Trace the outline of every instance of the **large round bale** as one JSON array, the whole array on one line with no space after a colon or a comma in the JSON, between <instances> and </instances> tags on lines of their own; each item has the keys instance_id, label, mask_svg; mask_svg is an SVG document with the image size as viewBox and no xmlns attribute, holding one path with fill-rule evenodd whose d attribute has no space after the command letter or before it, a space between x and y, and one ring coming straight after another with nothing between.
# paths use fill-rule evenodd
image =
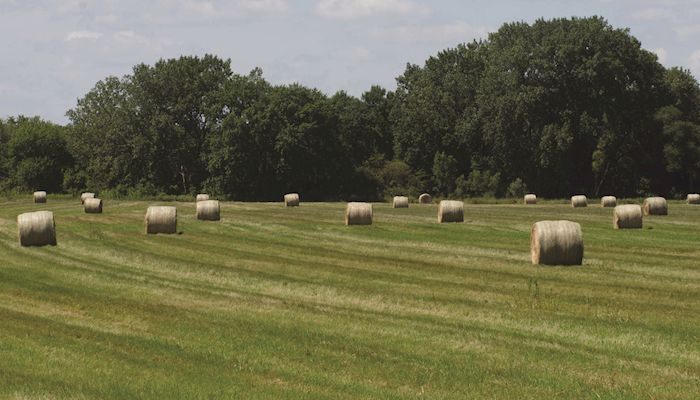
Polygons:
<instances>
[{"instance_id":1,"label":"large round bale","mask_svg":"<svg viewBox=\"0 0 700 400\"><path fill-rule=\"evenodd\" d=\"M95 198L95 193L89 192L85 192L80 195L81 200L81 204L85 204L85 200L89 198Z\"/></svg>"},{"instance_id":2,"label":"large round bale","mask_svg":"<svg viewBox=\"0 0 700 400\"><path fill-rule=\"evenodd\" d=\"M409 201L408 197L404 196L395 196L393 199L393 205L392 203L393 208L409 208Z\"/></svg>"},{"instance_id":3,"label":"large round bale","mask_svg":"<svg viewBox=\"0 0 700 400\"><path fill-rule=\"evenodd\" d=\"M527 205L533 205L537 204L537 198L535 194L526 194L524 197L524 204Z\"/></svg>"},{"instance_id":4,"label":"large round bale","mask_svg":"<svg viewBox=\"0 0 700 400\"><path fill-rule=\"evenodd\" d=\"M371 225L373 218L373 213L372 204L368 203L360 202L348 202L345 213L345 225Z\"/></svg>"},{"instance_id":5,"label":"large round bale","mask_svg":"<svg viewBox=\"0 0 700 400\"><path fill-rule=\"evenodd\" d=\"M196 195L196 202L205 201L209 200L209 195L207 194L201 193Z\"/></svg>"},{"instance_id":6,"label":"large round bale","mask_svg":"<svg viewBox=\"0 0 700 400\"><path fill-rule=\"evenodd\" d=\"M652 215L668 215L668 208L666 199L662 197L651 197L645 199L643 203L643 212L645 216Z\"/></svg>"},{"instance_id":7,"label":"large round bale","mask_svg":"<svg viewBox=\"0 0 700 400\"><path fill-rule=\"evenodd\" d=\"M300 197L298 193L290 193L284 195L284 202L286 207L298 207L300 203Z\"/></svg>"},{"instance_id":8,"label":"large round bale","mask_svg":"<svg viewBox=\"0 0 700 400\"><path fill-rule=\"evenodd\" d=\"M146 234L156 234L160 233L167 234L175 234L177 230L177 214L176 207L170 206L149 206L145 218Z\"/></svg>"},{"instance_id":9,"label":"large round bale","mask_svg":"<svg viewBox=\"0 0 700 400\"><path fill-rule=\"evenodd\" d=\"M36 191L33 193L34 203L46 203L47 201L47 193L44 191Z\"/></svg>"},{"instance_id":10,"label":"large round bale","mask_svg":"<svg viewBox=\"0 0 700 400\"><path fill-rule=\"evenodd\" d=\"M439 203L438 214L438 223L443 223L464 222L464 204L462 201L444 200Z\"/></svg>"},{"instance_id":11,"label":"large round bale","mask_svg":"<svg viewBox=\"0 0 700 400\"><path fill-rule=\"evenodd\" d=\"M580 224L569 221L540 221L533 224L531 234L531 259L533 264L556 265L582 265L584 248L583 243L583 237Z\"/></svg>"},{"instance_id":12,"label":"large round bale","mask_svg":"<svg viewBox=\"0 0 700 400\"><path fill-rule=\"evenodd\" d=\"M52 211L39 211L20 214L17 218L18 232L19 239L21 246L33 246L56 245L56 238L54 217Z\"/></svg>"},{"instance_id":13,"label":"large round bale","mask_svg":"<svg viewBox=\"0 0 700 400\"><path fill-rule=\"evenodd\" d=\"M571 197L571 204L573 208L576 208L587 207L587 197L584 195L576 195Z\"/></svg>"},{"instance_id":14,"label":"large round bale","mask_svg":"<svg viewBox=\"0 0 700 400\"><path fill-rule=\"evenodd\" d=\"M103 203L101 199L97 198L87 198L84 202L84 212L87 213L102 213Z\"/></svg>"},{"instance_id":15,"label":"large round bale","mask_svg":"<svg viewBox=\"0 0 700 400\"><path fill-rule=\"evenodd\" d=\"M196 203L196 216L198 220L211 221L220 221L220 206L218 200L207 200L205 201L201 201Z\"/></svg>"},{"instance_id":16,"label":"large round bale","mask_svg":"<svg viewBox=\"0 0 700 400\"><path fill-rule=\"evenodd\" d=\"M643 214L641 206L629 204L627 205L622 205L614 207L614 212L613 225L614 229L643 229Z\"/></svg>"},{"instance_id":17,"label":"large round bale","mask_svg":"<svg viewBox=\"0 0 700 400\"><path fill-rule=\"evenodd\" d=\"M601 199L601 207L605 208L609 208L616 207L617 205L617 198L614 196L603 196Z\"/></svg>"},{"instance_id":18,"label":"large round bale","mask_svg":"<svg viewBox=\"0 0 700 400\"><path fill-rule=\"evenodd\" d=\"M424 193L419 196L419 204L431 204L432 202L432 197L430 194Z\"/></svg>"},{"instance_id":19,"label":"large round bale","mask_svg":"<svg viewBox=\"0 0 700 400\"><path fill-rule=\"evenodd\" d=\"M687 197L687 204L690 204L695 205L700 204L700 194L688 194Z\"/></svg>"}]
</instances>

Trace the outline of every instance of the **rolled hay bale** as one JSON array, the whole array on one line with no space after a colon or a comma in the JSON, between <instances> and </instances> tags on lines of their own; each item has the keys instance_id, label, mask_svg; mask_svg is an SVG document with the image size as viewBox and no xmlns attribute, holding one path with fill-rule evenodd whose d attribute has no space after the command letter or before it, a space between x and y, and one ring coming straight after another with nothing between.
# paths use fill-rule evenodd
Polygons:
<instances>
[{"instance_id":1,"label":"rolled hay bale","mask_svg":"<svg viewBox=\"0 0 700 400\"><path fill-rule=\"evenodd\" d=\"M587 207L587 197L584 195L576 195L571 197L571 204L573 208Z\"/></svg>"},{"instance_id":2,"label":"rolled hay bale","mask_svg":"<svg viewBox=\"0 0 700 400\"><path fill-rule=\"evenodd\" d=\"M424 193L419 196L419 204L432 204L432 197L430 194Z\"/></svg>"},{"instance_id":3,"label":"rolled hay bale","mask_svg":"<svg viewBox=\"0 0 700 400\"><path fill-rule=\"evenodd\" d=\"M44 191L36 191L33 193L34 203L46 203L47 201L47 193Z\"/></svg>"},{"instance_id":4,"label":"rolled hay bale","mask_svg":"<svg viewBox=\"0 0 700 400\"><path fill-rule=\"evenodd\" d=\"M284 195L284 202L286 207L298 207L300 203L300 198L298 193L290 193Z\"/></svg>"},{"instance_id":5,"label":"rolled hay bale","mask_svg":"<svg viewBox=\"0 0 700 400\"><path fill-rule=\"evenodd\" d=\"M83 203L84 207L84 212L87 213L98 213L98 214L102 213L103 204L101 199L97 198L86 198Z\"/></svg>"},{"instance_id":6,"label":"rolled hay bale","mask_svg":"<svg viewBox=\"0 0 700 400\"><path fill-rule=\"evenodd\" d=\"M220 221L220 206L218 200L207 200L205 201L201 201L196 203L196 216L198 220L211 221Z\"/></svg>"},{"instance_id":7,"label":"rolled hay bale","mask_svg":"<svg viewBox=\"0 0 700 400\"><path fill-rule=\"evenodd\" d=\"M527 205L533 205L537 204L537 198L535 194L526 194L524 197L524 204Z\"/></svg>"},{"instance_id":8,"label":"rolled hay bale","mask_svg":"<svg viewBox=\"0 0 700 400\"><path fill-rule=\"evenodd\" d=\"M627 205L622 205L614 207L614 212L613 225L614 229L643 229L643 214L641 206L629 204Z\"/></svg>"},{"instance_id":9,"label":"rolled hay bale","mask_svg":"<svg viewBox=\"0 0 700 400\"><path fill-rule=\"evenodd\" d=\"M583 238L580 224L574 222L562 220L564 221L540 221L533 224L531 234L531 259L533 264L554 265L582 265L584 248L583 243Z\"/></svg>"},{"instance_id":10,"label":"rolled hay bale","mask_svg":"<svg viewBox=\"0 0 700 400\"><path fill-rule=\"evenodd\" d=\"M84 204L86 199L91 198L95 198L95 193L87 192L83 192L80 197L81 199L81 204Z\"/></svg>"},{"instance_id":11,"label":"rolled hay bale","mask_svg":"<svg viewBox=\"0 0 700 400\"><path fill-rule=\"evenodd\" d=\"M209 195L207 194L201 193L196 195L196 202L205 201L209 200Z\"/></svg>"},{"instance_id":12,"label":"rolled hay bale","mask_svg":"<svg viewBox=\"0 0 700 400\"><path fill-rule=\"evenodd\" d=\"M147 234L156 234L160 233L167 234L175 234L177 230L177 214L176 207L170 206L149 206L145 218L145 226Z\"/></svg>"},{"instance_id":13,"label":"rolled hay bale","mask_svg":"<svg viewBox=\"0 0 700 400\"><path fill-rule=\"evenodd\" d=\"M616 207L617 205L617 198L614 196L603 196L601 199L601 207L606 208Z\"/></svg>"},{"instance_id":14,"label":"rolled hay bale","mask_svg":"<svg viewBox=\"0 0 700 400\"><path fill-rule=\"evenodd\" d=\"M372 225L373 213L372 204L368 203L358 202L348 202L345 213L345 225Z\"/></svg>"},{"instance_id":15,"label":"rolled hay bale","mask_svg":"<svg viewBox=\"0 0 700 400\"><path fill-rule=\"evenodd\" d=\"M395 208L409 208L409 201L408 197L404 196L396 196L393 198L393 202L392 207Z\"/></svg>"},{"instance_id":16,"label":"rolled hay bale","mask_svg":"<svg viewBox=\"0 0 700 400\"><path fill-rule=\"evenodd\" d=\"M646 216L651 215L668 215L668 208L666 199L662 197L651 197L645 199L642 206L644 215Z\"/></svg>"},{"instance_id":17,"label":"rolled hay bale","mask_svg":"<svg viewBox=\"0 0 700 400\"><path fill-rule=\"evenodd\" d=\"M690 204L695 205L700 204L700 194L688 194L687 197L687 204Z\"/></svg>"},{"instance_id":18,"label":"rolled hay bale","mask_svg":"<svg viewBox=\"0 0 700 400\"><path fill-rule=\"evenodd\" d=\"M17 220L19 241L21 246L33 246L56 245L56 238L54 217L52 211L38 211L36 212L31 212L18 215Z\"/></svg>"},{"instance_id":19,"label":"rolled hay bale","mask_svg":"<svg viewBox=\"0 0 700 400\"><path fill-rule=\"evenodd\" d=\"M461 201L444 200L440 202L438 210L438 223L443 223L464 222L464 203Z\"/></svg>"}]
</instances>

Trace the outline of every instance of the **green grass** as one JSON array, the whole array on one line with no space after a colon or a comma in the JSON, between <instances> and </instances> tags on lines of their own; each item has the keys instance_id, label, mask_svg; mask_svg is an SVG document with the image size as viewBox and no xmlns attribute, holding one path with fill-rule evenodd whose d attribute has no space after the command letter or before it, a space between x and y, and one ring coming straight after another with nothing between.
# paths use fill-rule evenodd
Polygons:
<instances>
[{"instance_id":1,"label":"green grass","mask_svg":"<svg viewBox=\"0 0 700 400\"><path fill-rule=\"evenodd\" d=\"M78 199L50 198L47 205L34 205L25 199L0 203L0 397L21 399L228 398L462 399L467 398L700 399L700 208L672 202L669 217L646 217L643 231L614 231L610 208L573 209L564 204L520 205L466 205L464 224L437 225L435 206L418 206L396 211L386 204L374 204L374 226L344 227L342 203L305 203L291 210L274 203L223 203L221 223L194 220L194 203L177 203L180 235L145 236L142 219L149 201L106 201L103 215L84 215ZM529 264L530 224L541 219L568 219L582 223L585 243L584 267L542 267ZM45 208L55 212L58 247L20 248L15 223L18 213Z\"/></svg>"}]
</instances>

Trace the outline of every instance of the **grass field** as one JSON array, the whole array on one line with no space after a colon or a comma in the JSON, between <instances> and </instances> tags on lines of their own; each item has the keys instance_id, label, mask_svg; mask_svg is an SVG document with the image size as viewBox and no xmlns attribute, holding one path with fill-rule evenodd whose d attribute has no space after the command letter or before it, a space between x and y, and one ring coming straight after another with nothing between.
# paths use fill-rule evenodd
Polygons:
<instances>
[{"instance_id":1,"label":"grass field","mask_svg":"<svg viewBox=\"0 0 700 400\"><path fill-rule=\"evenodd\" d=\"M464 224L436 224L436 206L411 205L409 209L393 209L387 204L374 204L374 226L344 227L342 203L318 203L287 209L279 203L222 203L222 222L201 222L194 220L195 203L178 203L178 235L145 236L142 221L147 206L157 202L105 201L104 215L84 215L79 200L49 198L49 204L35 205L26 200L0 202L0 397L21 399L232 398L462 399L469 398L700 399L700 207L671 202L669 217L646 217L643 231L613 231L611 209L573 209L564 204L516 205L466 205ZM584 267L543 267L530 265L529 244L531 223L545 219L568 219L582 223L585 245ZM20 248L16 231L16 214L37 209L54 210L58 237L57 247Z\"/></svg>"}]
</instances>

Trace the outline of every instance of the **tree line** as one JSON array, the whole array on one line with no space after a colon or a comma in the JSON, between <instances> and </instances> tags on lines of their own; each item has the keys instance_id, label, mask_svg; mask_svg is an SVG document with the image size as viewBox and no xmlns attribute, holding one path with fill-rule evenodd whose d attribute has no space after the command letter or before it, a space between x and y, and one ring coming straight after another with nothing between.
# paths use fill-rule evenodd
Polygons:
<instances>
[{"instance_id":1,"label":"tree line","mask_svg":"<svg viewBox=\"0 0 700 400\"><path fill-rule=\"evenodd\" d=\"M138 64L128 76L102 79L66 113L71 123L61 126L35 118L18 117L0 121L0 189L11 192L44 189L53 192L78 192L86 189L119 195L192 194L203 191L227 198L243 200L278 200L283 193L297 191L307 200L376 199L396 194L416 195L425 191L444 196L520 196L527 190L545 197L567 197L575 192L595 195L641 196L649 194L676 196L694 191L700 167L700 87L688 69L663 67L626 29L616 29L601 17L543 20L505 24L486 39L443 50L420 66L408 64L393 92L374 85L358 98L341 91L331 96L301 85L272 85L258 68L245 75L233 73L230 61L211 55L162 60L152 65Z\"/></svg>"}]
</instances>

